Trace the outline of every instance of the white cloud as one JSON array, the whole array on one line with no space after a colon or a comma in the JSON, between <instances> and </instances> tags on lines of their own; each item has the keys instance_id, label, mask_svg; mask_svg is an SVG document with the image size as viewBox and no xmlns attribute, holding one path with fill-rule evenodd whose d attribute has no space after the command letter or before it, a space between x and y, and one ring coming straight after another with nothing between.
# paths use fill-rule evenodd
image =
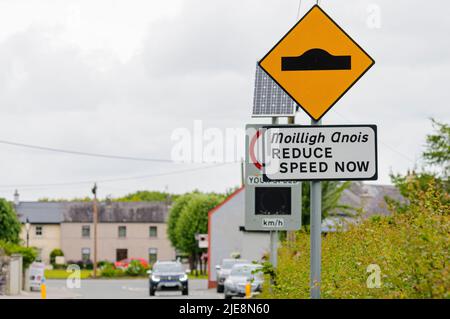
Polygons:
<instances>
[{"instance_id":1,"label":"white cloud","mask_svg":"<svg viewBox=\"0 0 450 319\"><path fill-rule=\"evenodd\" d=\"M0 1L0 115L2 119L0 139L99 153L162 158L170 157L172 130L178 127L192 128L194 120L201 119L205 128L243 127L250 120L255 62L265 54L296 21L298 1L255 0L237 1L206 1L196 0L174 1ZM438 1L439 11L420 1L375 1L381 9L381 29L369 29L366 24L368 1L352 0L344 5L322 0L322 7L374 57L377 63L334 108L324 119L324 123L374 123L379 125L380 143L380 182L388 183L390 170L401 172L414 165L421 152L425 135L432 130L428 118L433 117L448 122L450 118L447 104L450 99L448 87L450 66L447 10L450 6L446 1ZM98 159L28 150L0 144L0 196L10 196L14 190L1 185L33 184L105 179L117 177L153 174L189 167L185 166ZM162 189L167 185L171 191L182 192L196 188L220 191L240 183L239 163L214 169L171 176L100 184L100 192L118 195L141 188ZM89 185L22 189L24 198L85 196L89 191ZM302 1L302 15L315 1ZM302 112L296 118L301 123L310 122Z\"/></svg>"}]
</instances>

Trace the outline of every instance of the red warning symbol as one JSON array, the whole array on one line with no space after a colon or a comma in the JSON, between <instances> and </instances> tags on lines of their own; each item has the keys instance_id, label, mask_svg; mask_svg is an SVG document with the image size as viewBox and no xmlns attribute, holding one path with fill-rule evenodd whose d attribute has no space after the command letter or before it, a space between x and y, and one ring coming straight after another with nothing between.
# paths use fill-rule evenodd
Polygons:
<instances>
[{"instance_id":1,"label":"red warning symbol","mask_svg":"<svg viewBox=\"0 0 450 319\"><path fill-rule=\"evenodd\" d=\"M258 160L255 154L255 147L259 138L262 134L263 133L259 130L257 130L255 135L252 138L250 143L249 150L250 159L254 165L258 170L262 170L262 165Z\"/></svg>"}]
</instances>

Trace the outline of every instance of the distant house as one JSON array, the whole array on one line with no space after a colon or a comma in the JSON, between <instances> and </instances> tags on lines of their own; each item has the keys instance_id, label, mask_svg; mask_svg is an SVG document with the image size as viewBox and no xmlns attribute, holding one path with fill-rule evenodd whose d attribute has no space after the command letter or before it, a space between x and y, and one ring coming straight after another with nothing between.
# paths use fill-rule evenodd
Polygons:
<instances>
[{"instance_id":1,"label":"distant house","mask_svg":"<svg viewBox=\"0 0 450 319\"><path fill-rule=\"evenodd\" d=\"M21 238L26 244L27 233L25 228L25 224L28 219L30 224L29 239L29 246L38 248L39 259L46 263L49 263L49 255L52 250L57 248L61 248L61 224L63 220L62 217L65 203L48 202L22 202L16 201L15 209L23 226L21 230Z\"/></svg>"},{"instance_id":2,"label":"distant house","mask_svg":"<svg viewBox=\"0 0 450 319\"><path fill-rule=\"evenodd\" d=\"M98 260L116 261L132 257L144 258L153 264L157 259L170 260L175 259L175 251L167 237L167 227L166 222L168 211L167 203L139 202L110 202L100 204L98 214ZM71 203L65 207L61 229L61 246L67 260L93 259L93 253L93 207L92 203Z\"/></svg>"},{"instance_id":3,"label":"distant house","mask_svg":"<svg viewBox=\"0 0 450 319\"><path fill-rule=\"evenodd\" d=\"M98 206L98 214L97 239L97 260L107 260L112 262L132 257L145 259L152 263L158 259L171 260L175 258L175 251L167 237L167 223L168 207L166 203L154 202L100 202ZM66 261L94 260L93 240L94 236L93 221L93 204L88 202L21 202L15 197L15 209L23 225L21 234L21 238L26 242L26 232L25 225L27 218L31 225L29 236L29 245L39 248L41 260L48 264L50 251L59 247L64 253Z\"/></svg>"},{"instance_id":4,"label":"distant house","mask_svg":"<svg viewBox=\"0 0 450 319\"><path fill-rule=\"evenodd\" d=\"M375 215L383 215L385 216L390 214L387 203L385 199L387 197L397 201L402 201L403 199L397 188L391 185L384 185L366 184L362 182L353 182L348 189L345 189L339 201L339 204L354 208L349 210L336 210L330 214L327 218L322 221L322 232L334 232L338 226L346 227L346 225L357 222L358 218L368 218Z\"/></svg>"},{"instance_id":5,"label":"distant house","mask_svg":"<svg viewBox=\"0 0 450 319\"><path fill-rule=\"evenodd\" d=\"M230 258L232 254L239 253L242 258L252 261L261 260L265 254L269 254L270 244L270 236L269 232L250 232L245 230L245 207L244 188L241 188L230 196L221 204L209 212L208 223L208 234L209 238L208 257L208 286L211 288L216 286L216 271L215 267L225 258ZM387 196L397 200L403 199L395 187L387 185L381 185L365 184L361 182L355 182L347 189L343 193L340 200L340 204L349 206L354 208L349 210L336 210L327 218L322 221L322 233L337 231L338 224L344 226L348 223L355 223L358 219L358 212L361 207L364 211L363 218L367 218L373 215L388 215L389 213L385 197Z\"/></svg>"}]
</instances>

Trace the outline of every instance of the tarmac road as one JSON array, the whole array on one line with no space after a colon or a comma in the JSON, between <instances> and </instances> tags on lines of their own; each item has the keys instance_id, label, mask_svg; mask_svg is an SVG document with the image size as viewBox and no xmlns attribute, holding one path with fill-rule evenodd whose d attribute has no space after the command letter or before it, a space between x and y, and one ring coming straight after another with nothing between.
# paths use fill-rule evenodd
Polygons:
<instances>
[{"instance_id":1,"label":"tarmac road","mask_svg":"<svg viewBox=\"0 0 450 319\"><path fill-rule=\"evenodd\" d=\"M47 283L48 298L71 298L94 299L138 299L161 298L196 299L222 299L224 294L218 294L215 289L207 289L207 280L201 279L191 279L189 282L189 296L183 296L180 292L172 291L156 292L156 295L152 297L149 296L148 283L148 279L99 279L95 280L89 279L83 279L81 282L81 288L70 289L66 287L66 280L48 280Z\"/></svg>"}]
</instances>

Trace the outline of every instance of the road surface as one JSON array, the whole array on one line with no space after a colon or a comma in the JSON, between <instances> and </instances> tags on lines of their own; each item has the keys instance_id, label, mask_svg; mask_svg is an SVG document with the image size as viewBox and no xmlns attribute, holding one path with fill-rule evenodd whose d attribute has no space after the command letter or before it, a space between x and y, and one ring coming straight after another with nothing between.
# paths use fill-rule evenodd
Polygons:
<instances>
[{"instance_id":1,"label":"road surface","mask_svg":"<svg viewBox=\"0 0 450 319\"><path fill-rule=\"evenodd\" d=\"M149 297L148 283L148 279L99 279L95 280L89 279L83 279L81 282L81 288L70 289L66 287L66 280L47 280L48 294L48 298L57 298L59 294L63 298L101 299L137 299L160 298L174 298L187 299L191 298L204 299L222 299L224 294L218 294L215 289L207 289L207 280L201 279L194 279L189 281L189 296L183 296L180 292L172 291L156 292L156 296Z\"/></svg>"}]
</instances>

